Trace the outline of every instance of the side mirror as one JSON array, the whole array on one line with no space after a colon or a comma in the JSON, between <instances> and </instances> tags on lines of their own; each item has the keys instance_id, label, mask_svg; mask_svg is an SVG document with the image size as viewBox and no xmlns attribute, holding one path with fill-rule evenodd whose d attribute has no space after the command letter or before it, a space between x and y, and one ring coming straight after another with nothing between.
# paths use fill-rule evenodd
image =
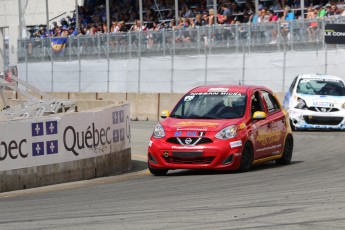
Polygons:
<instances>
[{"instance_id":1,"label":"side mirror","mask_svg":"<svg viewBox=\"0 0 345 230\"><path fill-rule=\"evenodd\" d=\"M163 110L161 113L161 118L165 119L165 118L169 117L170 113L169 114L169 110Z\"/></svg>"},{"instance_id":2,"label":"side mirror","mask_svg":"<svg viewBox=\"0 0 345 230\"><path fill-rule=\"evenodd\" d=\"M255 120L262 120L266 119L267 116L266 113L261 111L256 111L258 112L254 112L252 119Z\"/></svg>"}]
</instances>

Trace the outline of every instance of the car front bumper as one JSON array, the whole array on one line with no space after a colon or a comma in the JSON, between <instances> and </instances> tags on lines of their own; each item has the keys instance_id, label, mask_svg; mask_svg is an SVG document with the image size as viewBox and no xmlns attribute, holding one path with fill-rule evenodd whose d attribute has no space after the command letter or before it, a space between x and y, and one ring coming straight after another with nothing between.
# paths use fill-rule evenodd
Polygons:
<instances>
[{"instance_id":1,"label":"car front bumper","mask_svg":"<svg viewBox=\"0 0 345 230\"><path fill-rule=\"evenodd\" d=\"M343 111L333 112L317 112L309 110L305 110L297 109L293 108L288 110L289 116L293 126L298 129L332 129L345 130L345 114Z\"/></svg>"},{"instance_id":2,"label":"car front bumper","mask_svg":"<svg viewBox=\"0 0 345 230\"><path fill-rule=\"evenodd\" d=\"M164 140L160 139L151 138L148 150L148 163L150 168L165 169L201 169L224 170L235 170L239 168L240 164L242 148L242 141L238 139L234 140L219 140L215 142L207 144L192 146L173 145L165 142Z\"/></svg>"}]
</instances>

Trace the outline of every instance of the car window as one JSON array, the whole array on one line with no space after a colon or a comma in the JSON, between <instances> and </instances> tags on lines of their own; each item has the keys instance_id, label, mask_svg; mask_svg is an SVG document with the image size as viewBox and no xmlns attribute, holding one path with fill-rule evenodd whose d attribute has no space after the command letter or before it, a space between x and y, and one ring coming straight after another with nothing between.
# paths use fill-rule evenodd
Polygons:
<instances>
[{"instance_id":1,"label":"car window","mask_svg":"<svg viewBox=\"0 0 345 230\"><path fill-rule=\"evenodd\" d=\"M289 91L291 94L296 84L298 76L297 77L296 76L290 86Z\"/></svg>"},{"instance_id":2,"label":"car window","mask_svg":"<svg viewBox=\"0 0 345 230\"><path fill-rule=\"evenodd\" d=\"M266 91L261 91L263 96L263 98L267 107L268 113L272 113L280 110L281 109L279 104L274 96L270 93Z\"/></svg>"},{"instance_id":3,"label":"car window","mask_svg":"<svg viewBox=\"0 0 345 230\"><path fill-rule=\"evenodd\" d=\"M251 99L251 115L253 116L254 113L258 111L264 111L261 98L259 91L257 91L253 93Z\"/></svg>"}]
</instances>

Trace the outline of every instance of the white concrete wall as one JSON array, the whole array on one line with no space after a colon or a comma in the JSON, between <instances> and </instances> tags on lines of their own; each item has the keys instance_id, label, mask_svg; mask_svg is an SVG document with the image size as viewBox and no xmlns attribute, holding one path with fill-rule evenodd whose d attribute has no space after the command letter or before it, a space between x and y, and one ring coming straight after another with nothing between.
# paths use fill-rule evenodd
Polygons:
<instances>
[{"instance_id":1,"label":"white concrete wall","mask_svg":"<svg viewBox=\"0 0 345 230\"><path fill-rule=\"evenodd\" d=\"M197 86L207 84L239 84L242 80L245 84L266 86L277 92L285 92L292 80L297 74L306 73L325 73L345 77L343 69L345 57L345 50L339 50L320 51L288 52L284 63L284 53L256 53L246 54L244 67L242 54L220 55L209 55L205 65L205 56L175 56L173 66L171 57L164 57L140 58L141 65L138 59L116 60L110 60L110 67L108 72L106 60L82 60L79 68L78 61L41 62L31 63L26 66L24 62L19 65L19 77L45 92L78 92L80 87L80 92L107 92L109 87L109 92L125 93L130 92L153 93L183 93Z\"/></svg>"}]
</instances>

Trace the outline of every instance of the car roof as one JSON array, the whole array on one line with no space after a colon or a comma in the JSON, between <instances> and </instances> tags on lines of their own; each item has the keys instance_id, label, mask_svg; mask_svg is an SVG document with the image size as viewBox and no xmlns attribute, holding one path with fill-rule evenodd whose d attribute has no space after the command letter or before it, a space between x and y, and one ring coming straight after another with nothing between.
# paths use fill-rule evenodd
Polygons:
<instances>
[{"instance_id":1,"label":"car roof","mask_svg":"<svg viewBox=\"0 0 345 230\"><path fill-rule=\"evenodd\" d=\"M322 78L326 79L339 80L343 81L344 79L340 77L331 75L323 74L303 74L299 75L299 78L306 78L304 79L313 78Z\"/></svg>"},{"instance_id":2,"label":"car roof","mask_svg":"<svg viewBox=\"0 0 345 230\"><path fill-rule=\"evenodd\" d=\"M204 92L234 92L245 93L249 90L250 91L252 91L256 89L264 89L269 90L265 87L261 86L243 85L208 85L206 86L200 86L193 89L189 91L189 93Z\"/></svg>"}]
</instances>

